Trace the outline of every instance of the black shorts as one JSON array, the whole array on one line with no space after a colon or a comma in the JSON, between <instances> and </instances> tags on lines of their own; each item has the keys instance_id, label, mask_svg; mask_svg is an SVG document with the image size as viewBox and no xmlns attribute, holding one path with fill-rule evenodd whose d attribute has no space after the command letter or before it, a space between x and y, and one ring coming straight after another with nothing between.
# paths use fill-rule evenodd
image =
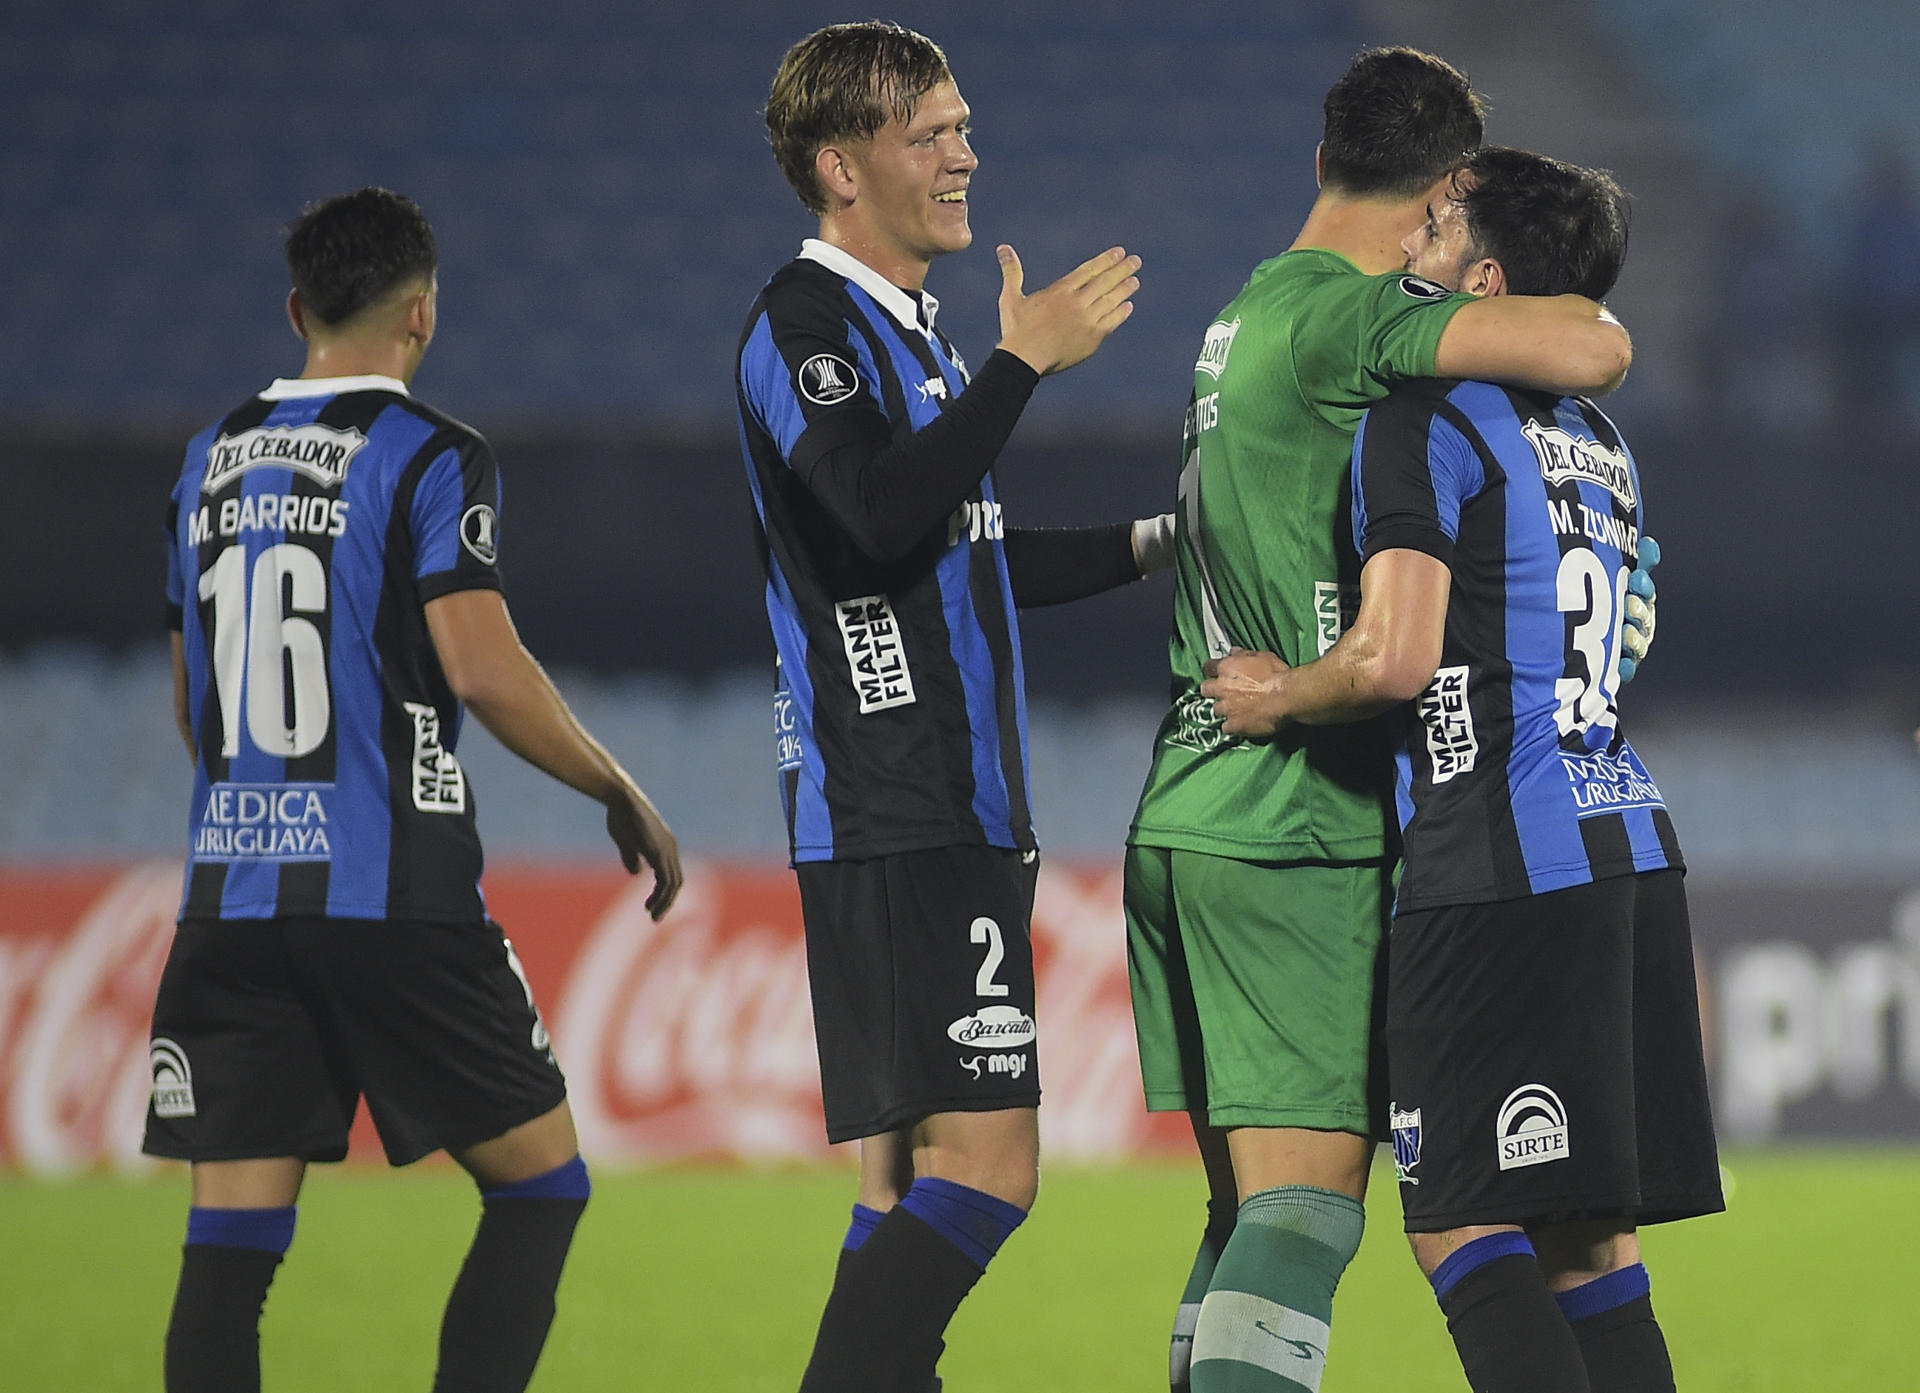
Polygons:
<instances>
[{"instance_id":1,"label":"black shorts","mask_svg":"<svg viewBox=\"0 0 1920 1393\"><path fill-rule=\"evenodd\" d=\"M1681 873L1665 870L1613 878L1518 900L1411 912L1396 919L1390 937L1386 1026L1393 1140L1407 1231L1431 1232L1478 1224L1513 1223L1531 1226L1582 1218L1615 1218L1646 1225L1724 1209L1704 1065L1692 948Z\"/></svg>"},{"instance_id":2,"label":"black shorts","mask_svg":"<svg viewBox=\"0 0 1920 1393\"><path fill-rule=\"evenodd\" d=\"M143 1149L149 1154L200 1162L289 1156L326 1162L344 1158L357 1099L364 1094L390 1163L401 1166L440 1148L460 1149L500 1135L553 1109L566 1099L565 1084L518 961L498 925L343 919L187 920L179 925L159 987L152 1033L153 1088Z\"/></svg>"},{"instance_id":3,"label":"black shorts","mask_svg":"<svg viewBox=\"0 0 1920 1393\"><path fill-rule=\"evenodd\" d=\"M1033 1107L1039 1103L1031 919L1038 865L1034 854L983 846L955 846L855 861L803 863L797 866L828 1138L837 1142L878 1135L935 1113Z\"/></svg>"}]
</instances>

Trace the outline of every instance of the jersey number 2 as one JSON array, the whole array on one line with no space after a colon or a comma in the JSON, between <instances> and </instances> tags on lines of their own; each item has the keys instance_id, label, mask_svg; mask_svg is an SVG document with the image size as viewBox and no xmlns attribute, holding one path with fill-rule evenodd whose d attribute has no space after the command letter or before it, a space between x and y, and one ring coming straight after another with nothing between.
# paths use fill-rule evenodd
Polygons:
<instances>
[{"instance_id":1,"label":"jersey number 2","mask_svg":"<svg viewBox=\"0 0 1920 1393\"><path fill-rule=\"evenodd\" d=\"M222 757L238 756L242 703L248 733L255 747L265 754L292 758L312 753L324 740L330 725L330 697L324 645L317 625L298 615L323 613L327 605L327 575L316 553L295 543L279 543L264 549L253 562L250 585L245 548L229 546L199 578L199 598L212 604L212 667L223 727Z\"/></svg>"}]
</instances>

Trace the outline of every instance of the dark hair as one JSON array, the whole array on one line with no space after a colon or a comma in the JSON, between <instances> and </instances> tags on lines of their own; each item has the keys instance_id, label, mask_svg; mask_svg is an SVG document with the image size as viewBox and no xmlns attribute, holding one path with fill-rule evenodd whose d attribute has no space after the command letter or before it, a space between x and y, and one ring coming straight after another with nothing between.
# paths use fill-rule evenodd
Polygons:
<instances>
[{"instance_id":1,"label":"dark hair","mask_svg":"<svg viewBox=\"0 0 1920 1393\"><path fill-rule=\"evenodd\" d=\"M369 187L307 206L286 231L285 250L293 283L307 312L326 326L338 326L409 281L433 276L437 268L437 250L432 230L422 211L411 199L383 188Z\"/></svg>"},{"instance_id":2,"label":"dark hair","mask_svg":"<svg viewBox=\"0 0 1920 1393\"><path fill-rule=\"evenodd\" d=\"M1323 185L1350 196L1406 198L1417 195L1435 183L1481 143L1486 103L1460 71L1436 56L1406 46L1363 50L1329 91L1324 101Z\"/></svg>"},{"instance_id":3,"label":"dark hair","mask_svg":"<svg viewBox=\"0 0 1920 1393\"><path fill-rule=\"evenodd\" d=\"M764 114L775 161L806 207L815 214L825 214L829 203L813 166L820 149L833 142L871 139L891 118L910 122L919 97L951 76L946 57L935 42L899 25L878 20L829 26L808 35L786 53L775 76Z\"/></svg>"},{"instance_id":4,"label":"dark hair","mask_svg":"<svg viewBox=\"0 0 1920 1393\"><path fill-rule=\"evenodd\" d=\"M1460 204L1473 248L1469 260L1490 257L1501 264L1511 293L1530 295L1579 294L1598 301L1612 289L1625 259L1629 231L1628 198L1609 173L1577 166L1525 151L1504 147L1484 147L1466 163L1451 197Z\"/></svg>"}]
</instances>

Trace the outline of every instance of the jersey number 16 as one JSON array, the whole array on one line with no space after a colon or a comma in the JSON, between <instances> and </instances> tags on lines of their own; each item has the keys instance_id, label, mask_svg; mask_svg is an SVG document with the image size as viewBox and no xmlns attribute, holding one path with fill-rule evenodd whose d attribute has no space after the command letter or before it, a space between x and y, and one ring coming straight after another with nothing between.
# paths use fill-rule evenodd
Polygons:
<instances>
[{"instance_id":1,"label":"jersey number 16","mask_svg":"<svg viewBox=\"0 0 1920 1393\"><path fill-rule=\"evenodd\" d=\"M243 699L247 731L255 748L268 755L296 758L313 752L324 740L330 725L330 695L323 639L315 623L299 615L324 613L327 605L327 574L315 552L294 543L278 543L263 550L252 563L250 585L245 547L229 546L199 578L198 594L212 609L212 667L223 727L222 757L237 756Z\"/></svg>"}]
</instances>

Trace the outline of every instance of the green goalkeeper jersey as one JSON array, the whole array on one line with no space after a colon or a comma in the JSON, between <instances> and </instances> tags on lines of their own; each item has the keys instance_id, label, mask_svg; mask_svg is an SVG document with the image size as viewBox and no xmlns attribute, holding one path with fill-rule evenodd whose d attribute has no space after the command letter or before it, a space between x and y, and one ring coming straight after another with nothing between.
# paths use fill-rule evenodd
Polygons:
<instances>
[{"instance_id":1,"label":"green goalkeeper jersey","mask_svg":"<svg viewBox=\"0 0 1920 1393\"><path fill-rule=\"evenodd\" d=\"M1161 727L1129 842L1257 860L1369 860L1393 854L1390 756L1379 722L1317 727L1289 726L1268 743L1226 737L1200 687L1205 662L1235 646L1273 651L1296 666L1326 653L1357 611L1359 566L1350 531L1350 455L1363 412L1402 379L1433 376L1437 342L1454 313L1473 298L1408 274L1367 275L1338 253L1304 248L1266 261L1206 332L1185 427L1179 506L1171 707Z\"/></svg>"}]
</instances>

